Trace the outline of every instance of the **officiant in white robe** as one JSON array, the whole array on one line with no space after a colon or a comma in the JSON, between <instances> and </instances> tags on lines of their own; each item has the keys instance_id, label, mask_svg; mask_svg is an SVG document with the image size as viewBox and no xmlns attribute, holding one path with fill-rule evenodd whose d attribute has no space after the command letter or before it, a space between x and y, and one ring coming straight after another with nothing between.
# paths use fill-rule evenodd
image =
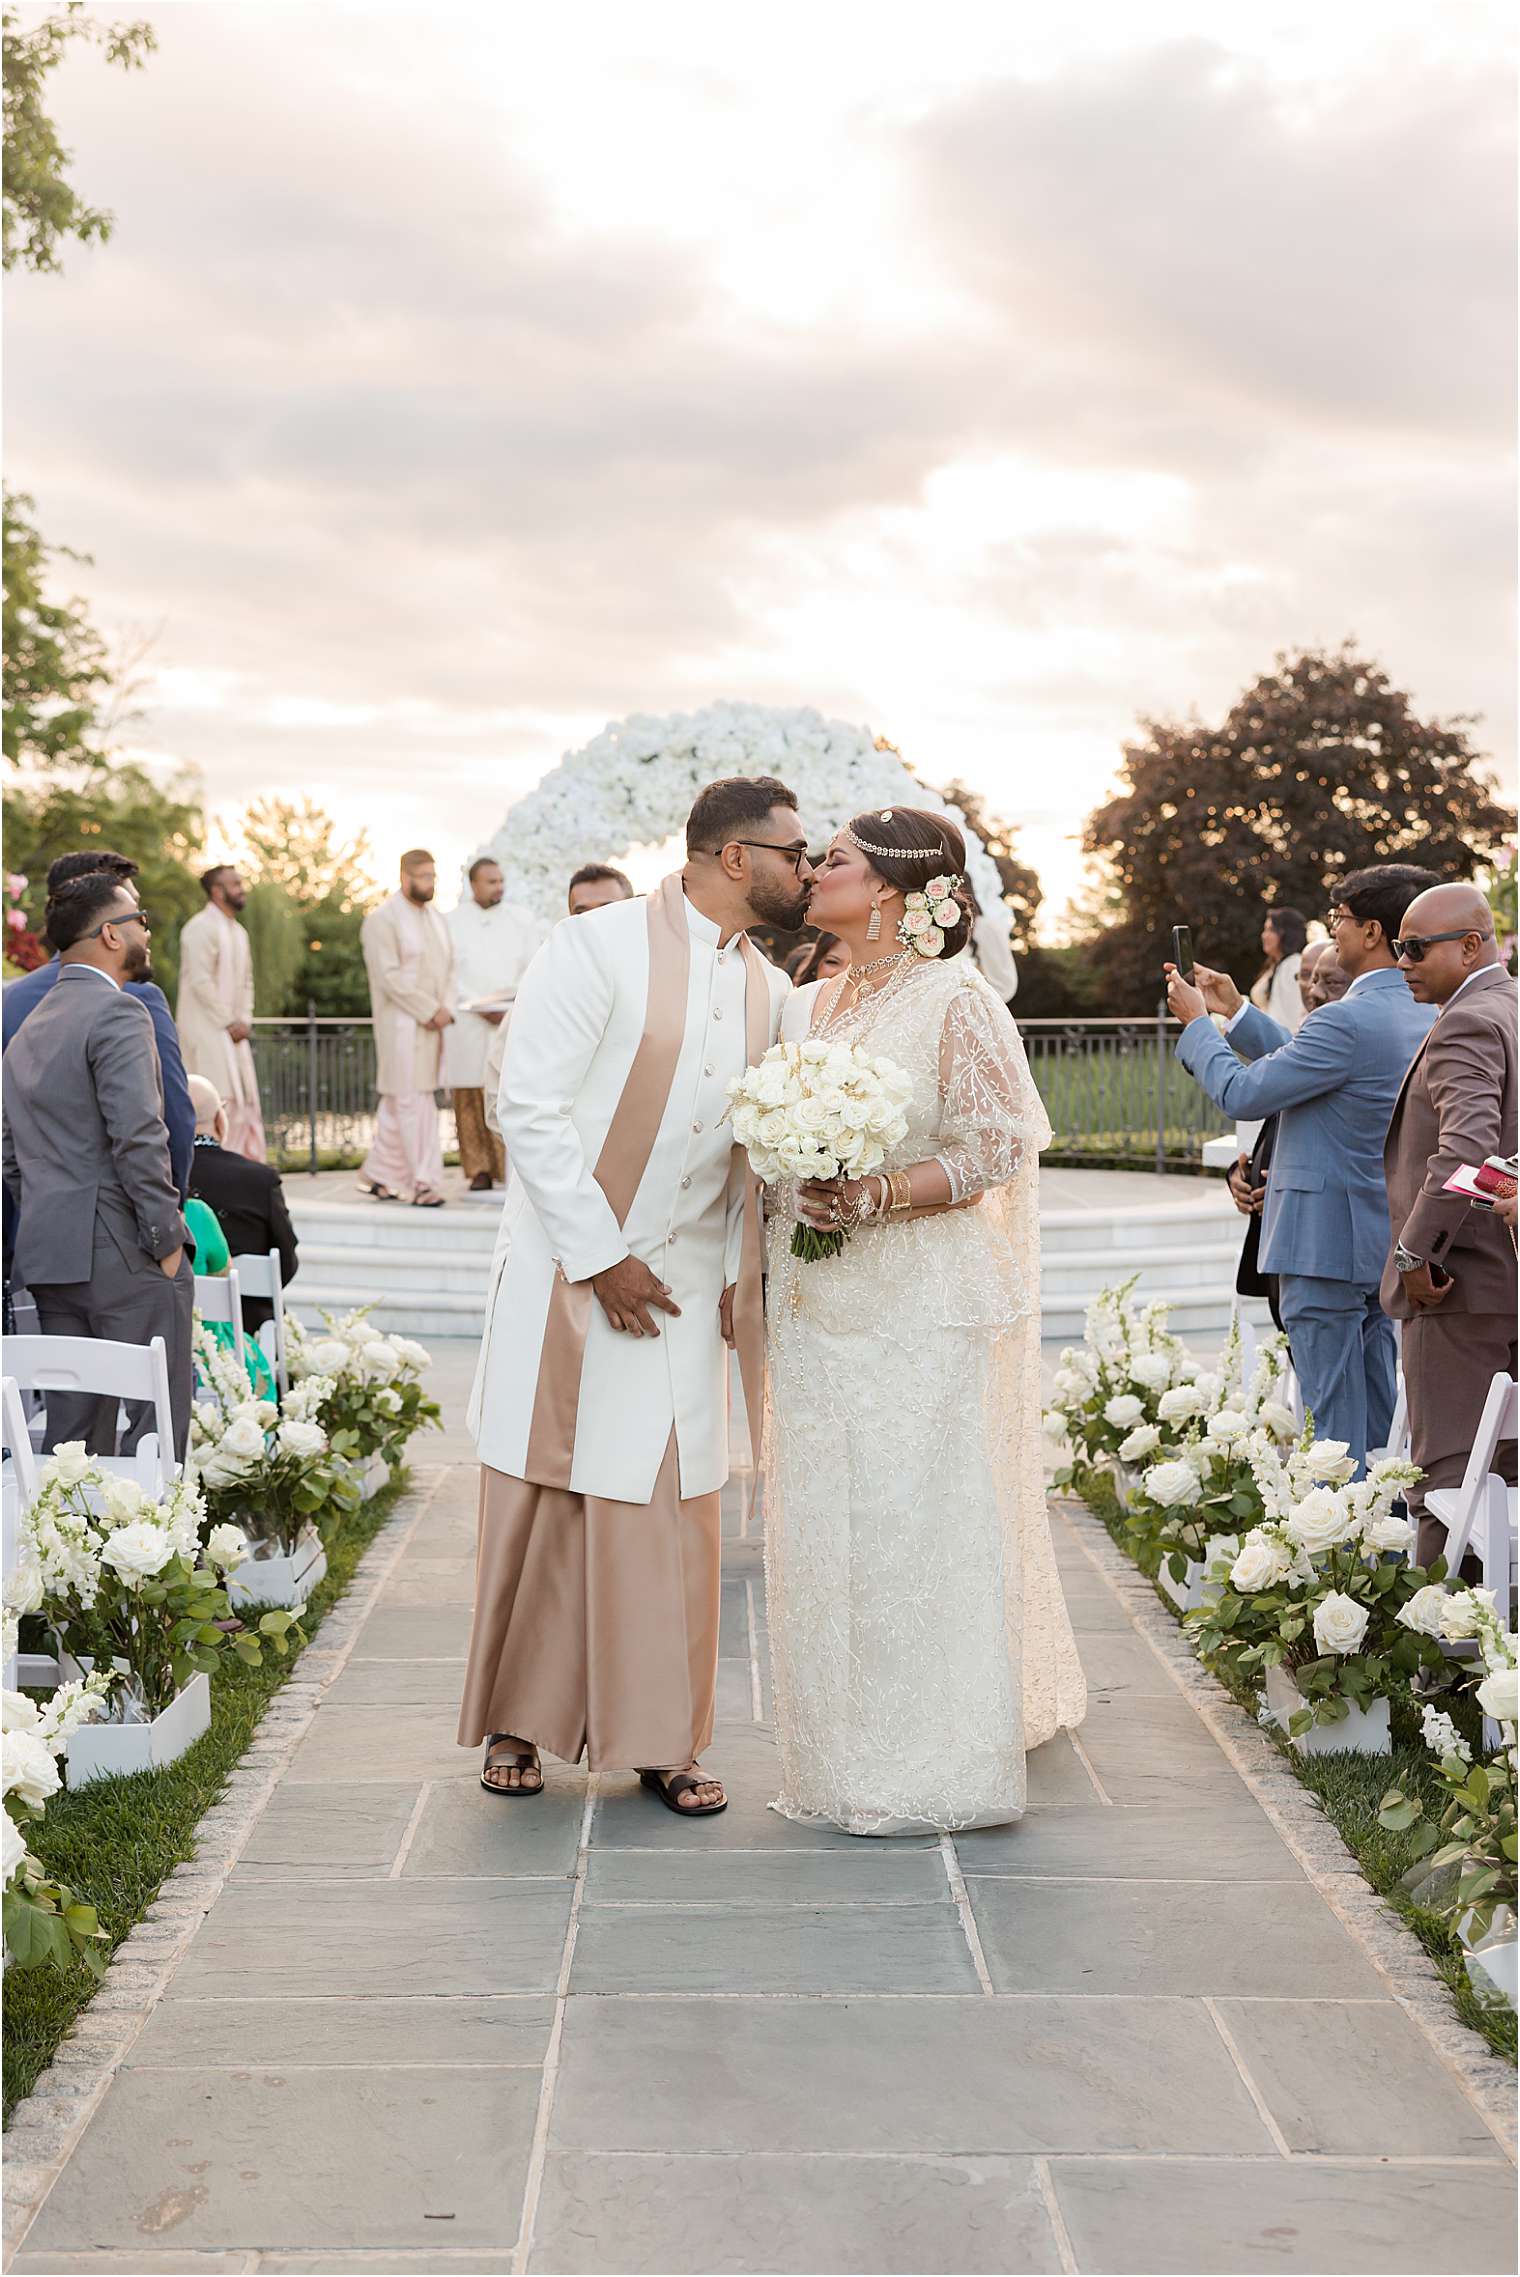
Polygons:
<instances>
[{"instance_id":1,"label":"officiant in white robe","mask_svg":"<svg viewBox=\"0 0 1520 2277\"><path fill-rule=\"evenodd\" d=\"M378 1102L375 1138L358 1174L361 1187L378 1197L434 1207L442 1202L443 1164L436 1092L441 1080L443 1031L453 1022L453 949L448 927L432 903L437 874L431 853L416 848L401 856L401 889L363 918L361 942L371 994Z\"/></svg>"},{"instance_id":2,"label":"officiant in white robe","mask_svg":"<svg viewBox=\"0 0 1520 2277\"><path fill-rule=\"evenodd\" d=\"M201 880L208 904L185 923L179 937L179 979L175 1015L186 1071L209 1081L218 1092L227 1114L226 1147L255 1161L265 1160L266 1144L251 1040L255 1001L251 946L238 917L246 902L246 887L236 867L223 864L206 871Z\"/></svg>"},{"instance_id":3,"label":"officiant in white robe","mask_svg":"<svg viewBox=\"0 0 1520 2277\"><path fill-rule=\"evenodd\" d=\"M494 858L482 855L469 866L467 893L445 919L454 945L455 1024L444 1033L444 1073L453 1101L462 1172L472 1192L506 1183L503 1143L486 1114L485 1083L490 1044L509 1014L521 977L548 932L545 923L530 911L505 901L502 867Z\"/></svg>"},{"instance_id":4,"label":"officiant in white robe","mask_svg":"<svg viewBox=\"0 0 1520 2277\"><path fill-rule=\"evenodd\" d=\"M719 1309L727 1288L751 1416L757 1424L763 1371L758 1189L724 1117L728 1082L774 1042L788 982L740 931L726 931L694 905L677 874L646 900L617 902L556 928L522 980L513 1015L498 1106L511 1166L470 1418L483 1469L475 1616L458 1737L465 1746L501 1732L591 1766L684 1769L710 1740L716 1683L720 1491L728 1475L727 1362ZM680 1317L660 1312L656 1337L617 1331L591 1278L631 1255L666 1284ZM788 884L750 906L741 921L805 904L805 849L767 842L734 865L784 871Z\"/></svg>"}]
</instances>

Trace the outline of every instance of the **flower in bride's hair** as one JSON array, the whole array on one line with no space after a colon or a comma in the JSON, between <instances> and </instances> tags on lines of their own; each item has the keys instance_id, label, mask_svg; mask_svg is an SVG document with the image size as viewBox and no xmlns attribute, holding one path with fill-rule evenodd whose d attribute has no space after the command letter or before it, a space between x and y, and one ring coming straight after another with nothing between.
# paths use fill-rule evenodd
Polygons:
<instances>
[{"instance_id":1,"label":"flower in bride's hair","mask_svg":"<svg viewBox=\"0 0 1520 2277\"><path fill-rule=\"evenodd\" d=\"M931 906L943 902L952 902L957 880L952 876L942 875L928 881L924 891L925 898Z\"/></svg>"},{"instance_id":2,"label":"flower in bride's hair","mask_svg":"<svg viewBox=\"0 0 1520 2277\"><path fill-rule=\"evenodd\" d=\"M899 934L915 939L935 930L933 918L927 907L910 907L906 911L899 927Z\"/></svg>"}]
</instances>

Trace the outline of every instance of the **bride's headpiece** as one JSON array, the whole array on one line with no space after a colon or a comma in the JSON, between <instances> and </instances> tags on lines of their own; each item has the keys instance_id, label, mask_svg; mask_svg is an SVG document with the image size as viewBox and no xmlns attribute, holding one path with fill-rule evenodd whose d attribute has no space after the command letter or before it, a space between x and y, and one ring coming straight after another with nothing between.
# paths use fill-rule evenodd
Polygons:
<instances>
[{"instance_id":1,"label":"bride's headpiece","mask_svg":"<svg viewBox=\"0 0 1520 2277\"><path fill-rule=\"evenodd\" d=\"M843 834L861 851L871 858L911 861L939 862L947 859L947 851L943 843L933 848L901 848L877 845L859 836L852 826L846 825ZM893 809L881 810L877 819L889 825L893 819Z\"/></svg>"}]
</instances>

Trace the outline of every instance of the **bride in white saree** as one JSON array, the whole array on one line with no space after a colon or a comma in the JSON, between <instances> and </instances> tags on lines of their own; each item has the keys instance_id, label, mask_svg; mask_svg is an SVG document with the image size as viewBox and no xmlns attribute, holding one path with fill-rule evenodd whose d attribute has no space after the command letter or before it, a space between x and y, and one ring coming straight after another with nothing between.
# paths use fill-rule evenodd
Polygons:
<instances>
[{"instance_id":1,"label":"bride in white saree","mask_svg":"<svg viewBox=\"0 0 1520 2277\"><path fill-rule=\"evenodd\" d=\"M770 1391L765 1450L767 1579L783 1815L881 1837L1011 1822L1024 1810L1026 1753L1083 1718L1087 1695L1048 1535L1040 1427L1038 1157L1051 1132L1012 1019L961 948L970 926L963 838L948 817L900 808L860 816L835 839L815 885L808 919L845 939L855 961L843 976L796 991L784 1007L782 1039L821 1035L883 1055L912 1079L907 1135L877 1175L773 1196L769 1267ZM852 1229L840 1254L804 1263L789 1253L795 1219ZM934 882L942 924L915 901Z\"/></svg>"}]
</instances>

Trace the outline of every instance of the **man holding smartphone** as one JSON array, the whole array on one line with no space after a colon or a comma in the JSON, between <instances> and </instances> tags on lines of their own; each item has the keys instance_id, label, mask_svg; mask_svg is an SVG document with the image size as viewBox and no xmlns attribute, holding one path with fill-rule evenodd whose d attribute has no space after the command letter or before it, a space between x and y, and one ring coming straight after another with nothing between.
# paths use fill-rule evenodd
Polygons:
<instances>
[{"instance_id":1,"label":"man holding smartphone","mask_svg":"<svg viewBox=\"0 0 1520 2277\"><path fill-rule=\"evenodd\" d=\"M1169 1007L1185 1026L1176 1050L1183 1064L1227 1115L1241 1120L1280 1117L1262 1212L1260 1270L1278 1277L1279 1307L1305 1400L1321 1436L1344 1440L1360 1468L1370 1448L1386 1443L1395 1401L1395 1340L1378 1295L1389 1243L1382 1153L1394 1100L1431 1020L1403 985L1391 944L1414 897L1437 880L1429 870L1393 863L1354 873L1340 882L1328 922L1348 987L1341 1000L1318 1007L1294 1034L1249 1003L1228 976L1197 965L1192 987L1168 964ZM1206 1015L1225 1015L1223 1036Z\"/></svg>"},{"instance_id":2,"label":"man holding smartphone","mask_svg":"<svg viewBox=\"0 0 1520 2277\"><path fill-rule=\"evenodd\" d=\"M1392 1248L1381 1287L1384 1309L1403 1324L1403 1364L1410 1411L1411 1456L1426 1475L1409 1501L1417 1517L1429 1489L1455 1486L1462 1478L1492 1377L1517 1372L1516 1255L1510 1236L1496 1216L1443 1189L1459 1165L1475 1166L1514 1147L1517 1110L1517 984L1502 964L1491 908L1476 887L1451 883L1422 894L1408 907L1395 946L1412 1000L1438 1009L1435 1022L1409 1070L1390 1120L1385 1156ZM1441 1552L1445 1529L1421 1517L1418 1555L1422 1564ZM1501 1474L1515 1482L1514 1443L1499 1454Z\"/></svg>"}]
</instances>

